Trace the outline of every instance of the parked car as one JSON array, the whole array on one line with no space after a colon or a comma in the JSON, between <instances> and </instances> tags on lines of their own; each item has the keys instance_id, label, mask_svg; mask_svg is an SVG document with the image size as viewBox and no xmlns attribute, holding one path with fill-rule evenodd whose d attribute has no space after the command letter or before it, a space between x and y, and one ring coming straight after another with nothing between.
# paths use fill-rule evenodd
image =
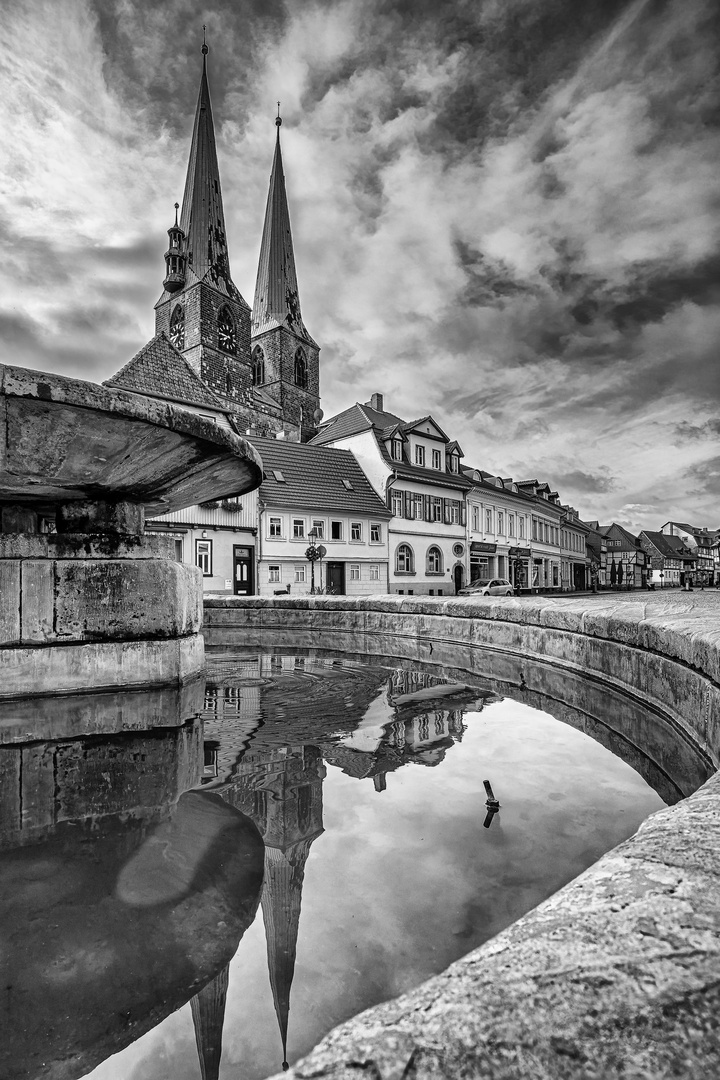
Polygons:
<instances>
[{"instance_id":1,"label":"parked car","mask_svg":"<svg viewBox=\"0 0 720 1080\"><path fill-rule=\"evenodd\" d=\"M479 579L460 589L458 595L462 596L471 595L502 595L509 596L513 595L513 588L509 580L496 578L497 579Z\"/></svg>"}]
</instances>

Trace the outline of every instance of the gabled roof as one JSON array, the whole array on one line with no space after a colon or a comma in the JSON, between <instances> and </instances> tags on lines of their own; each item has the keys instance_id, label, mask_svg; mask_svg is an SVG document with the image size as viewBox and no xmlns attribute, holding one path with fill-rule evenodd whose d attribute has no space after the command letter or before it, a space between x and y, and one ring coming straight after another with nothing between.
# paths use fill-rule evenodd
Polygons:
<instances>
[{"instance_id":1,"label":"gabled roof","mask_svg":"<svg viewBox=\"0 0 720 1080\"><path fill-rule=\"evenodd\" d=\"M416 431L421 425L426 424L430 425L434 427L439 436L445 443L449 443L450 440L431 415L428 414L418 419L410 422L404 422L401 429L405 432Z\"/></svg>"},{"instance_id":2,"label":"gabled roof","mask_svg":"<svg viewBox=\"0 0 720 1080\"><path fill-rule=\"evenodd\" d=\"M254 337L276 327L285 326L310 345L318 347L304 325L301 313L290 222L280 144L280 126L282 122L279 117L276 121L276 143L271 175L261 244L252 315L252 333Z\"/></svg>"},{"instance_id":3,"label":"gabled roof","mask_svg":"<svg viewBox=\"0 0 720 1080\"><path fill-rule=\"evenodd\" d=\"M496 478L501 480L501 485L499 488L494 481L496 479L495 475L488 472L470 467L462 466L461 471L468 480L473 488L482 491L491 491L497 493L499 490L515 499L519 499L525 502L534 502L534 497L530 494L524 491L520 490L515 491L511 488L506 486L502 478ZM475 473L479 474L479 480L474 478Z\"/></svg>"},{"instance_id":4,"label":"gabled roof","mask_svg":"<svg viewBox=\"0 0 720 1080\"><path fill-rule=\"evenodd\" d=\"M273 508L293 510L302 508L346 514L363 514L385 519L392 517L390 511L371 485L351 451L299 443L252 436L252 443L262 456L265 478L260 489L260 499ZM283 478L277 479L276 472Z\"/></svg>"},{"instance_id":5,"label":"gabled roof","mask_svg":"<svg viewBox=\"0 0 720 1080\"><path fill-rule=\"evenodd\" d=\"M660 554L666 557L675 557L687 556L691 554L688 550L679 536L653 531L643 530L640 534L641 539L644 537L653 545Z\"/></svg>"},{"instance_id":6,"label":"gabled roof","mask_svg":"<svg viewBox=\"0 0 720 1080\"><path fill-rule=\"evenodd\" d=\"M620 524L614 522L607 526L602 526L600 530L603 535L611 536L612 535L624 542L628 548L637 549L639 542L638 538L631 533Z\"/></svg>"},{"instance_id":7,"label":"gabled roof","mask_svg":"<svg viewBox=\"0 0 720 1080\"><path fill-rule=\"evenodd\" d=\"M202 381L185 358L172 344L162 330L122 368L102 385L131 391L173 402L209 409L219 412L226 412L225 406Z\"/></svg>"},{"instance_id":8,"label":"gabled roof","mask_svg":"<svg viewBox=\"0 0 720 1080\"><path fill-rule=\"evenodd\" d=\"M315 444L322 444L339 440L373 428L380 433L399 425L403 428L405 422L398 416L385 411L381 412L374 409L368 404L357 403L322 424L319 433L310 441Z\"/></svg>"}]
</instances>

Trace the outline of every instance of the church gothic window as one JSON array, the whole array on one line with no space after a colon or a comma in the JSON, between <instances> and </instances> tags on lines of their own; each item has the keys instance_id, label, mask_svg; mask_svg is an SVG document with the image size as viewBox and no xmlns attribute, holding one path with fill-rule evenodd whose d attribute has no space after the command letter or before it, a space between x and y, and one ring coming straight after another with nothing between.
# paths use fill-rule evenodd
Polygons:
<instances>
[{"instance_id":1,"label":"church gothic window","mask_svg":"<svg viewBox=\"0 0 720 1080\"><path fill-rule=\"evenodd\" d=\"M265 381L265 359L263 351L258 345L253 349L252 356L252 381L253 385L262 385Z\"/></svg>"},{"instance_id":2,"label":"church gothic window","mask_svg":"<svg viewBox=\"0 0 720 1080\"><path fill-rule=\"evenodd\" d=\"M295 354L294 369L294 380L296 385L302 389L307 389L308 381L307 361L303 348L298 348Z\"/></svg>"},{"instance_id":3,"label":"church gothic window","mask_svg":"<svg viewBox=\"0 0 720 1080\"><path fill-rule=\"evenodd\" d=\"M235 325L231 314L227 307L223 307L220 311L218 317L218 344L220 349L227 353L235 353L237 346L237 339Z\"/></svg>"},{"instance_id":4,"label":"church gothic window","mask_svg":"<svg viewBox=\"0 0 720 1080\"><path fill-rule=\"evenodd\" d=\"M181 305L176 305L172 313L170 324L169 336L172 343L178 350L182 350L184 346L185 332L185 319L184 310Z\"/></svg>"}]
</instances>

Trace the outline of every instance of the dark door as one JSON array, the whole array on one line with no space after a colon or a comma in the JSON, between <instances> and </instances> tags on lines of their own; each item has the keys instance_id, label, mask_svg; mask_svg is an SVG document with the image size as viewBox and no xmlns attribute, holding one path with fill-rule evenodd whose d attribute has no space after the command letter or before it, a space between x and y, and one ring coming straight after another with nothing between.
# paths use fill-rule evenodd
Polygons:
<instances>
[{"instance_id":1,"label":"dark door","mask_svg":"<svg viewBox=\"0 0 720 1080\"><path fill-rule=\"evenodd\" d=\"M254 547L243 547L234 545L233 550L233 578L234 594L239 595L252 595L254 591Z\"/></svg>"},{"instance_id":2,"label":"dark door","mask_svg":"<svg viewBox=\"0 0 720 1080\"><path fill-rule=\"evenodd\" d=\"M326 565L326 592L338 595L345 595L345 564L342 562L328 562Z\"/></svg>"},{"instance_id":3,"label":"dark door","mask_svg":"<svg viewBox=\"0 0 720 1080\"><path fill-rule=\"evenodd\" d=\"M463 585L464 573L463 565L457 564L454 569L454 585L456 594Z\"/></svg>"},{"instance_id":4,"label":"dark door","mask_svg":"<svg viewBox=\"0 0 720 1080\"><path fill-rule=\"evenodd\" d=\"M581 564L575 563L573 565L573 584L575 590L584 590L586 587L585 572L585 566Z\"/></svg>"}]
</instances>

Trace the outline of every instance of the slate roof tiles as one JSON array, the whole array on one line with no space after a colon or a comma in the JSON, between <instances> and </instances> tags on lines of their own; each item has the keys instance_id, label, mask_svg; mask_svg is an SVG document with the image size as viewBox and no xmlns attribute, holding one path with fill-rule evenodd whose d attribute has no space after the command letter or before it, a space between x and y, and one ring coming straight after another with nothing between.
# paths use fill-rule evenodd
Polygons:
<instances>
[{"instance_id":1,"label":"slate roof tiles","mask_svg":"<svg viewBox=\"0 0 720 1080\"><path fill-rule=\"evenodd\" d=\"M222 412L226 411L223 404L204 383L184 357L172 344L162 331L139 351L127 364L102 385L136 392L181 404L207 408Z\"/></svg>"}]
</instances>

